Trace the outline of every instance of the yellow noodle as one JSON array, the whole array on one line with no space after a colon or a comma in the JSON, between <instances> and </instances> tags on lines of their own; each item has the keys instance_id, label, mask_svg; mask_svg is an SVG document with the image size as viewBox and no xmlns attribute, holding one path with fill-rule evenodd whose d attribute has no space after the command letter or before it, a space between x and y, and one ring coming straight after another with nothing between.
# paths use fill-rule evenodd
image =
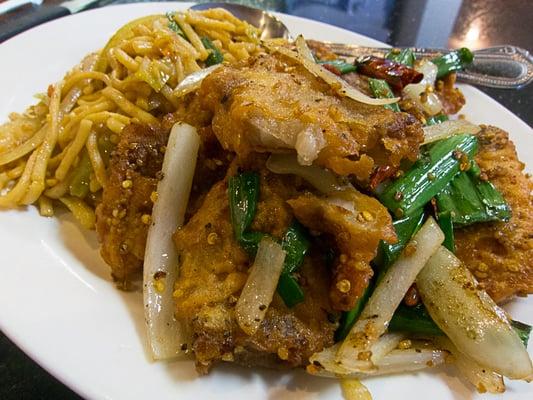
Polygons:
<instances>
[{"instance_id":1,"label":"yellow noodle","mask_svg":"<svg viewBox=\"0 0 533 400\"><path fill-rule=\"evenodd\" d=\"M45 187L45 177L47 164L57 141L60 118L59 111L60 101L62 82L55 84L50 103L50 127L46 136L43 142L37 151L38 155L33 168L31 179L32 180L25 195L21 200L22 204L30 204L36 201L43 191Z\"/></svg>"},{"instance_id":2,"label":"yellow noodle","mask_svg":"<svg viewBox=\"0 0 533 400\"><path fill-rule=\"evenodd\" d=\"M129 71L134 72L138 71L139 65L139 64L123 50L119 48L114 48L112 52L112 54L117 60L119 62L126 67Z\"/></svg>"},{"instance_id":3,"label":"yellow noodle","mask_svg":"<svg viewBox=\"0 0 533 400\"><path fill-rule=\"evenodd\" d=\"M230 22L226 21L221 21L204 17L197 13L190 10L186 15L186 20L189 24L201 27L205 29L212 29L223 30L231 32L236 32L236 26Z\"/></svg>"},{"instance_id":4,"label":"yellow noodle","mask_svg":"<svg viewBox=\"0 0 533 400\"><path fill-rule=\"evenodd\" d=\"M57 183L45 191L44 194L48 197L54 199L58 199L62 197L68 192L71 178L71 173L69 173L69 175L66 179L62 181Z\"/></svg>"},{"instance_id":5,"label":"yellow noodle","mask_svg":"<svg viewBox=\"0 0 533 400\"><path fill-rule=\"evenodd\" d=\"M114 133L119 134L121 133L126 124L122 122L117 119L110 117L112 118L108 118L106 122L106 126Z\"/></svg>"},{"instance_id":6,"label":"yellow noodle","mask_svg":"<svg viewBox=\"0 0 533 400\"><path fill-rule=\"evenodd\" d=\"M94 193L102 189L102 186L97 179L94 173L91 173L89 179L89 189L91 193Z\"/></svg>"},{"instance_id":7,"label":"yellow noodle","mask_svg":"<svg viewBox=\"0 0 533 400\"><path fill-rule=\"evenodd\" d=\"M0 155L0 166L7 164L24 156L35 149L41 144L45 137L48 129L48 124L45 124L40 130L24 143Z\"/></svg>"},{"instance_id":8,"label":"yellow noodle","mask_svg":"<svg viewBox=\"0 0 533 400\"><path fill-rule=\"evenodd\" d=\"M80 125L78 131L74 139L67 148L65 154L62 159L61 162L55 172L55 176L59 181L63 180L66 176L68 171L72 165L82 148L84 147L91 130L93 123L92 121L85 119L80 122Z\"/></svg>"},{"instance_id":9,"label":"yellow noodle","mask_svg":"<svg viewBox=\"0 0 533 400\"><path fill-rule=\"evenodd\" d=\"M81 225L87 229L93 229L95 224L95 215L93 210L82 200L78 198L71 196L66 196L59 199L72 213Z\"/></svg>"},{"instance_id":10,"label":"yellow noodle","mask_svg":"<svg viewBox=\"0 0 533 400\"><path fill-rule=\"evenodd\" d=\"M88 71L80 71L72 74L65 82L66 88L69 90L81 80L88 79L96 79L104 82L106 85L111 86L112 84L111 79L105 74L100 72Z\"/></svg>"},{"instance_id":11,"label":"yellow noodle","mask_svg":"<svg viewBox=\"0 0 533 400\"><path fill-rule=\"evenodd\" d=\"M107 180L107 174L104 163L99 150L97 140L97 136L94 131L90 133L87 141L86 146L90 161L96 178L101 186L105 187Z\"/></svg>"},{"instance_id":12,"label":"yellow noodle","mask_svg":"<svg viewBox=\"0 0 533 400\"><path fill-rule=\"evenodd\" d=\"M32 153L27 162L23 173L14 187L6 194L0 197L0 207L13 207L17 206L19 200L26 192L31 181L31 176L34 165L38 155L36 151Z\"/></svg>"},{"instance_id":13,"label":"yellow noodle","mask_svg":"<svg viewBox=\"0 0 533 400\"><path fill-rule=\"evenodd\" d=\"M41 216L50 217L54 216L54 212L53 205L51 199L47 198L47 197L43 195L39 197L39 211Z\"/></svg>"},{"instance_id":14,"label":"yellow noodle","mask_svg":"<svg viewBox=\"0 0 533 400\"><path fill-rule=\"evenodd\" d=\"M60 144L65 144L74 138L75 132L73 129L80 121L87 118L92 115L98 115L102 112L112 111L115 107L115 103L104 98L102 101L92 106L85 109L77 115L69 120L67 124L64 126L59 134L58 140Z\"/></svg>"},{"instance_id":15,"label":"yellow noodle","mask_svg":"<svg viewBox=\"0 0 533 400\"><path fill-rule=\"evenodd\" d=\"M174 15L174 19L178 24L189 40L194 47L198 51L200 60L204 60L209 56L207 51L202 43L200 38L190 25L185 21L185 15L177 13Z\"/></svg>"},{"instance_id":16,"label":"yellow noodle","mask_svg":"<svg viewBox=\"0 0 533 400\"><path fill-rule=\"evenodd\" d=\"M134 104L127 100L124 94L117 90L111 87L107 87L102 90L102 94L108 98L114 101L117 105L120 108L127 114L138 119L139 121L150 124L158 124L158 119L138 107Z\"/></svg>"},{"instance_id":17,"label":"yellow noodle","mask_svg":"<svg viewBox=\"0 0 533 400\"><path fill-rule=\"evenodd\" d=\"M184 69L182 61L180 57L179 56L176 60L176 69L175 67L176 73L177 83L181 82L184 78L185 76Z\"/></svg>"}]
</instances>

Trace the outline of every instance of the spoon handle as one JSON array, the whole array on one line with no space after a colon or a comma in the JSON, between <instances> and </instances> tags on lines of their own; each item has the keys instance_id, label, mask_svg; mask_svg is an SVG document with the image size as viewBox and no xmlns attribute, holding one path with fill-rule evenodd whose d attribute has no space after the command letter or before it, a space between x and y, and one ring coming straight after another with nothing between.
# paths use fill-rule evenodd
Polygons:
<instances>
[{"instance_id":1,"label":"spoon handle","mask_svg":"<svg viewBox=\"0 0 533 400\"><path fill-rule=\"evenodd\" d=\"M526 50L519 47L508 45L504 45L474 50L474 61L463 71L457 72L458 79L464 82L476 85L504 89L518 89L530 83L533 79L533 56ZM345 57L359 57L367 55L373 55L384 57L391 49L385 48L364 47L346 44L325 42L324 45L335 54ZM418 58L433 58L448 53L450 49L432 48L411 48Z\"/></svg>"}]
</instances>

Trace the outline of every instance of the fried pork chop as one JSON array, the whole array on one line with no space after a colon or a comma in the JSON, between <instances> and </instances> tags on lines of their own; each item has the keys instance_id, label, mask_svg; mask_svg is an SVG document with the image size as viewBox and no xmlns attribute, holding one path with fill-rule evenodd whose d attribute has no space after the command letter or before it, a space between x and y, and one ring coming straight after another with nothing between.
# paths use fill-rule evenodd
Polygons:
<instances>
[{"instance_id":1,"label":"fried pork chop","mask_svg":"<svg viewBox=\"0 0 533 400\"><path fill-rule=\"evenodd\" d=\"M315 164L326 167L341 175L354 175L361 180L367 180L376 166L387 165L398 166L402 159L416 160L423 135L420 123L410 114L393 112L381 106L370 106L335 94L331 88L320 79L315 77L302 67L280 56L261 55L241 65L221 67L205 79L200 90L202 105L213 113L212 129L224 148L235 152L242 160L256 152L279 152L295 149L302 164Z\"/></svg>"},{"instance_id":2,"label":"fried pork chop","mask_svg":"<svg viewBox=\"0 0 533 400\"><path fill-rule=\"evenodd\" d=\"M497 302L503 302L516 295L523 296L533 293L533 181L523 173L524 164L518 160L514 144L510 141L507 133L496 127L487 126L478 134L480 149L476 159L482 171L486 176L504 196L511 208L512 216L509 222L500 222L488 224L479 224L456 231L456 254L467 265L490 296Z\"/></svg>"},{"instance_id":3,"label":"fried pork chop","mask_svg":"<svg viewBox=\"0 0 533 400\"><path fill-rule=\"evenodd\" d=\"M193 332L193 347L199 371L206 372L212 364L220 360L233 361L247 365L260 365L274 367L293 367L307 365L310 355L333 343L333 334L337 325L330 319L339 309L331 299L336 297L331 293L337 291L333 275L318 245L323 239L321 234L330 235L344 255L348 243L363 251L361 257L353 260L354 252L349 253L350 259L340 263L344 278L349 277L354 283L354 288L365 288L368 283L369 260L374 257L380 239L390 238L392 230L391 220L386 209L375 200L362 194L352 201L356 207L366 206L376 218L372 221L350 219L347 210L309 193L300 197L309 188L293 176L272 174L263 168L260 173L260 197L257 211L251 230L268 233L279 240L295 217L315 234L311 251L298 273L298 280L305 294L305 300L290 310L276 293L258 332L250 337L238 327L234 313L235 305L248 276L248 271L253 260L234 239L230 218L226 179L214 185L198 211L185 226L177 231L174 237L180 258L180 275L174 286L177 315L189 322ZM337 228L318 225L312 220L320 210ZM361 235L361 229L366 225L370 228L369 235ZM358 261L365 273L360 275L354 261ZM237 169L232 167L228 173L235 174Z\"/></svg>"},{"instance_id":4,"label":"fried pork chop","mask_svg":"<svg viewBox=\"0 0 533 400\"><path fill-rule=\"evenodd\" d=\"M142 270L147 233L153 204L151 198L152 193L156 191L159 174L161 170L164 155L163 149L168 139L168 129L157 128L132 124L124 128L121 139L112 155L108 171L108 180L104 188L102 199L96 210L97 221L96 228L102 246L100 252L104 261L111 266L112 277L120 288L127 288L134 275Z\"/></svg>"}]
</instances>

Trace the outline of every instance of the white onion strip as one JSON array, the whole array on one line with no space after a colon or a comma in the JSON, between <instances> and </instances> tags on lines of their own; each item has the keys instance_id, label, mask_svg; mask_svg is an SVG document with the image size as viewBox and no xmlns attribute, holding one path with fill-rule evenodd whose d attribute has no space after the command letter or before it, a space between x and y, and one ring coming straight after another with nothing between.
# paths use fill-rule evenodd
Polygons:
<instances>
[{"instance_id":1,"label":"white onion strip","mask_svg":"<svg viewBox=\"0 0 533 400\"><path fill-rule=\"evenodd\" d=\"M389 269L376 288L362 312L360 317L354 325L337 352L336 361L344 366L349 365L353 368L360 370L372 368L372 363L370 359L372 346L386 330L394 312L402 300L418 274L433 254L438 250L444 239L444 235L434 220L430 216L420 230L409 242L399 258Z\"/></svg>"},{"instance_id":2,"label":"white onion strip","mask_svg":"<svg viewBox=\"0 0 533 400\"><path fill-rule=\"evenodd\" d=\"M340 190L342 187L335 175L329 171L316 165L303 166L298 161L294 154L272 154L267 161L266 166L270 171L279 174L293 174L300 177L308 182L321 192L325 194L331 193Z\"/></svg>"},{"instance_id":3,"label":"white onion strip","mask_svg":"<svg viewBox=\"0 0 533 400\"><path fill-rule=\"evenodd\" d=\"M152 221L148 234L144 262L144 276L143 287L145 314L150 348L154 359L167 359L181 355L182 344L189 344L189 338L185 327L174 318L173 286L178 274L178 258L172 238L173 233L182 225L191 188L195 169L200 140L195 128L183 123L177 123L172 128L167 145L162 168L163 177L157 187L158 198L154 205L152 213Z\"/></svg>"},{"instance_id":4,"label":"white onion strip","mask_svg":"<svg viewBox=\"0 0 533 400\"><path fill-rule=\"evenodd\" d=\"M474 124L465 120L453 120L445 121L441 123L430 126L423 127L424 135L424 144L426 144L452 136L458 134L477 134L481 130L480 126Z\"/></svg>"},{"instance_id":5,"label":"white onion strip","mask_svg":"<svg viewBox=\"0 0 533 400\"><path fill-rule=\"evenodd\" d=\"M255 334L265 316L274 294L282 271L286 253L279 244L267 237L260 241L254 264L250 269L248 278L235 307L235 312L237 323L246 334L251 335Z\"/></svg>"},{"instance_id":6,"label":"white onion strip","mask_svg":"<svg viewBox=\"0 0 533 400\"><path fill-rule=\"evenodd\" d=\"M477 281L470 272L453 253L441 246L437 252L432 256L417 278L417 287L422 299L432 318L459 350L482 366L513 379L529 379L533 374L533 367L528 353L516 332L512 328L504 311L498 307L485 291L478 289Z\"/></svg>"},{"instance_id":7,"label":"white onion strip","mask_svg":"<svg viewBox=\"0 0 533 400\"><path fill-rule=\"evenodd\" d=\"M278 47L265 43L265 45L270 51L279 53L300 64L313 75L325 81L340 97L348 97L359 102L371 105L383 105L395 103L400 100L398 98L382 98L380 99L372 98L361 92L338 76L332 73L313 61L308 60L303 56L284 47Z\"/></svg>"},{"instance_id":8,"label":"white onion strip","mask_svg":"<svg viewBox=\"0 0 533 400\"><path fill-rule=\"evenodd\" d=\"M177 98L179 98L198 89L201 85L202 81L209 75L221 66L223 64L218 64L202 69L187 76L177 85L173 92L174 96Z\"/></svg>"},{"instance_id":9,"label":"white onion strip","mask_svg":"<svg viewBox=\"0 0 533 400\"><path fill-rule=\"evenodd\" d=\"M371 370L363 371L351 371L345 368L335 361L335 355L339 345L338 344L330 348L314 355L310 358L312 363L307 368L307 372L313 375L330 378L341 377L359 378L360 379L373 376L387 375L401 373L412 372L436 366L444 363L449 353L431 346L420 346L414 345L410 348L405 350L395 349L382 357L374 366Z\"/></svg>"},{"instance_id":10,"label":"white onion strip","mask_svg":"<svg viewBox=\"0 0 533 400\"><path fill-rule=\"evenodd\" d=\"M440 337L433 339L437 344L451 353L454 360L454 364L462 375L481 393L487 392L496 394L505 392L505 385L502 376L493 371L479 365L479 364L460 352L454 344L446 337Z\"/></svg>"},{"instance_id":11,"label":"white onion strip","mask_svg":"<svg viewBox=\"0 0 533 400\"><path fill-rule=\"evenodd\" d=\"M299 54L303 57L309 61L314 62L316 62L315 61L314 57L305 40L303 36L301 34L296 38L295 43L296 47L298 54Z\"/></svg>"}]
</instances>

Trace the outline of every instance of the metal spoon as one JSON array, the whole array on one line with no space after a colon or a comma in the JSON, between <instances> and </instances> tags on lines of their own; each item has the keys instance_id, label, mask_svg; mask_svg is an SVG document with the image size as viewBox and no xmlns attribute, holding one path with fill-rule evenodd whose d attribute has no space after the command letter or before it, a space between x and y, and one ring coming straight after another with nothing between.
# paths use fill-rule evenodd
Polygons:
<instances>
[{"instance_id":1,"label":"metal spoon","mask_svg":"<svg viewBox=\"0 0 533 400\"><path fill-rule=\"evenodd\" d=\"M533 57L527 50L514 46L507 45L475 50L474 62L465 69L457 74L459 80L476 85L504 89L517 89L527 85L533 80ZM224 8L237 17L255 26L259 27L262 31L261 39L274 38L281 38L290 39L291 35L287 27L277 18L266 11L239 4L225 3L204 3L192 6L191 9L202 10L213 8ZM334 53L342 57L358 57L371 54L382 56L388 52L389 48L364 47L355 45L338 43L324 43ZM411 48L418 57L432 58L450 51L449 49L433 49Z\"/></svg>"}]
</instances>

